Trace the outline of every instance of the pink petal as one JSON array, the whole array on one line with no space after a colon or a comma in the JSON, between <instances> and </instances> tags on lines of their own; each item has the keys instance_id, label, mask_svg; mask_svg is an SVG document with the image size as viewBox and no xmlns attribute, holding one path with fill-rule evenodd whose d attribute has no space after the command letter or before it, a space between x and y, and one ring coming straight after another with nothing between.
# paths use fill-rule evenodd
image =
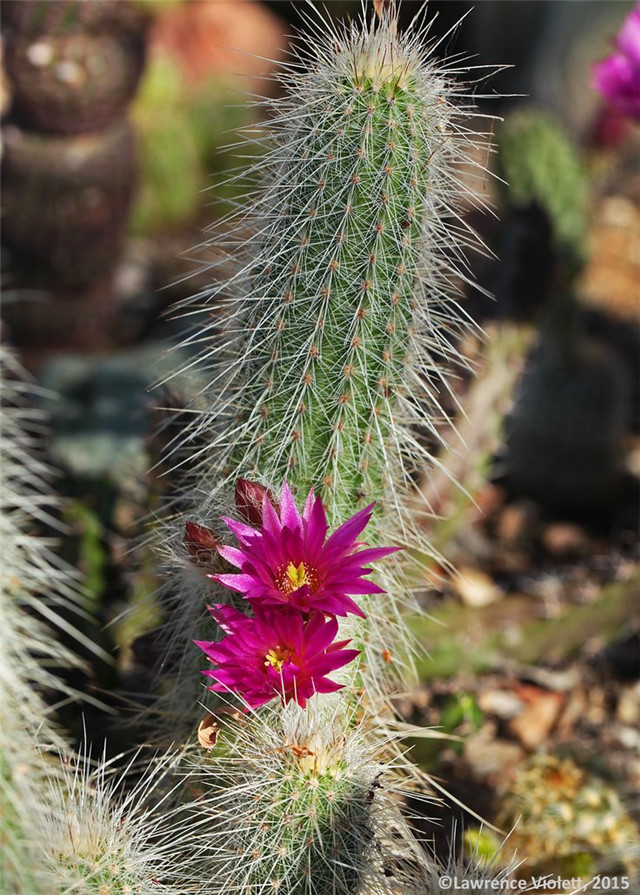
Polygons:
<instances>
[{"instance_id":1,"label":"pink petal","mask_svg":"<svg viewBox=\"0 0 640 895\"><path fill-rule=\"evenodd\" d=\"M301 519L298 513L294 499L289 488L288 484L284 482L281 495L280 504L280 518L282 526L285 526L291 530L301 529Z\"/></svg>"},{"instance_id":2,"label":"pink petal","mask_svg":"<svg viewBox=\"0 0 640 895\"><path fill-rule=\"evenodd\" d=\"M359 511L353 516L339 527L329 538L324 546L323 553L323 559L326 554L333 554L337 552L343 552L353 545L357 537L364 529L370 520L375 504L375 502Z\"/></svg>"},{"instance_id":3,"label":"pink petal","mask_svg":"<svg viewBox=\"0 0 640 895\"><path fill-rule=\"evenodd\" d=\"M227 546L218 546L218 553L226 560L236 567L241 568L246 560L246 554L239 549Z\"/></svg>"},{"instance_id":4,"label":"pink petal","mask_svg":"<svg viewBox=\"0 0 640 895\"><path fill-rule=\"evenodd\" d=\"M242 593L249 591L255 584L255 580L251 575L237 574L222 574L218 575L212 575L206 576L232 590Z\"/></svg>"}]
</instances>

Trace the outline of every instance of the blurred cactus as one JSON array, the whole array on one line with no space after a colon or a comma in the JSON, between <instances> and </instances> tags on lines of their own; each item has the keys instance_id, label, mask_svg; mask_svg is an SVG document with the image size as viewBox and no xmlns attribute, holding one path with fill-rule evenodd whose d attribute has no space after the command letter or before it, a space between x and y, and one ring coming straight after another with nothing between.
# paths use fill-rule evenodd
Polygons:
<instances>
[{"instance_id":1,"label":"blurred cactus","mask_svg":"<svg viewBox=\"0 0 640 895\"><path fill-rule=\"evenodd\" d=\"M53 276L55 282L73 289L86 288L109 272L122 247L123 229L128 216L133 190L133 178L135 170L134 139L129 123L119 120L102 133L80 136L45 136L10 126L5 129L3 166L4 188L4 234L8 244L21 250L31 263L47 259L38 284L45 289Z\"/></svg>"},{"instance_id":2,"label":"blurred cactus","mask_svg":"<svg viewBox=\"0 0 640 895\"><path fill-rule=\"evenodd\" d=\"M558 511L590 511L612 505L619 495L624 482L624 446L629 424L629 384L624 367L611 351L605 347L579 339L573 347L564 344L572 339L567 332L552 333L545 328L515 396L515 406L507 425L507 450L506 467L510 482L517 492L535 497L545 506Z\"/></svg>"},{"instance_id":3,"label":"blurred cactus","mask_svg":"<svg viewBox=\"0 0 640 895\"><path fill-rule=\"evenodd\" d=\"M12 251L12 283L19 297L4 310L16 341L45 347L65 345L106 345L117 337L109 323L113 315L114 267L119 257L133 193L135 174L134 142L124 111L136 88L144 63L146 17L127 0L117 3L101 0L27 0L5 5L7 71L11 87L12 105L3 136L4 232L7 245ZM21 290L40 289L43 293L37 302L19 295Z\"/></svg>"},{"instance_id":4,"label":"blurred cactus","mask_svg":"<svg viewBox=\"0 0 640 895\"><path fill-rule=\"evenodd\" d=\"M552 244L567 275L579 273L587 257L587 214L588 184L587 175L577 150L558 124L546 113L534 109L510 114L496 134L500 150L497 157L497 172L504 182L502 186L503 200L507 213L536 208L543 212L550 224Z\"/></svg>"},{"instance_id":5,"label":"blurred cactus","mask_svg":"<svg viewBox=\"0 0 640 895\"><path fill-rule=\"evenodd\" d=\"M572 290L574 281L587 260L587 174L573 145L551 118L536 110L511 115L500 130L499 172L506 182L503 191L508 226L514 214L534 215L538 225L521 245L522 276L512 284L514 304L541 307L539 338L515 397L515 407L507 426L507 472L514 491L537 498L544 506L557 511L595 510L612 503L621 489L624 469L624 440L627 432L629 384L622 366L607 348L585 340L579 304ZM535 247L547 239L549 243L542 259Z\"/></svg>"},{"instance_id":6,"label":"blurred cactus","mask_svg":"<svg viewBox=\"0 0 640 895\"><path fill-rule=\"evenodd\" d=\"M13 86L13 111L16 119L27 127L43 132L62 133L96 132L112 123L133 96L144 65L144 20L126 0L115 3L96 3L92 0L45 1L28 0L19 4L19 11L8 4L9 39L7 44L6 67Z\"/></svg>"},{"instance_id":7,"label":"blurred cactus","mask_svg":"<svg viewBox=\"0 0 640 895\"><path fill-rule=\"evenodd\" d=\"M636 880L640 862L640 831L624 807L619 795L610 783L579 766L571 759L548 755L540 755L530 758L516 773L515 778L504 786L498 797L498 825L508 829L514 827L509 839L509 847L516 849L527 861L527 872L559 873L566 876L588 876L597 870L603 872L624 872Z\"/></svg>"}]
</instances>

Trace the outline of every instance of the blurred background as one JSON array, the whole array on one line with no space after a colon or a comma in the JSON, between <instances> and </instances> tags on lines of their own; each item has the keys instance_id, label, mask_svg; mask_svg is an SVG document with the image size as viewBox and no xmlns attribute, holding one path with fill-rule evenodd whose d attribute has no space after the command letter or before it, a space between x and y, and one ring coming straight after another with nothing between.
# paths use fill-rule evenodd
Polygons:
<instances>
[{"instance_id":1,"label":"blurred background","mask_svg":"<svg viewBox=\"0 0 640 895\"><path fill-rule=\"evenodd\" d=\"M475 379L455 372L452 395L441 396L457 430L441 429L454 448L441 462L465 489L451 487L447 475L427 470L418 485L439 513L424 533L452 566L431 568L419 591L426 615L415 620L415 631L431 655L419 664L421 684L397 703L407 721L439 727L459 740L417 740L414 757L467 806L507 827L524 809L523 792L551 793L551 805L576 804L576 793L595 786L598 795L579 809L594 825L558 854L533 855L538 861L603 861L602 850L636 839L640 766L640 628L638 556L640 313L640 128L592 88L592 66L608 54L632 3L609 0L485 0L469 13L468 3L429 1L440 56L458 54L470 65L505 65L477 89L479 114L478 131L492 131L479 160L492 170L481 190L498 217L468 209L468 217L491 251L470 261L482 290L466 290L462 305L483 330L459 347L477 369ZM295 0L2 0L2 335L44 390L42 402L51 423L45 446L57 473L68 532L59 549L83 573L92 634L115 659L111 664L87 655L92 670L80 684L122 711L127 691L142 692L152 660L152 632L162 621L150 597L156 585L152 553L130 552L171 484L154 431L166 407L179 408L190 400L178 381L153 388L180 361L166 351L185 334L186 322L170 310L176 303L210 288L221 267L208 234L243 189L227 179L249 150L234 147L241 128L259 128L265 112L254 98L279 93L278 66L299 38L305 4ZM474 832L472 816L448 807L438 837L452 837L451 816L461 816L474 845L491 851L490 834ZM113 718L96 712L92 722L119 749L128 739ZM336 20L359 15L360 2L333 0L325 8ZM408 26L423 4L403 0L400 23Z\"/></svg>"}]
</instances>

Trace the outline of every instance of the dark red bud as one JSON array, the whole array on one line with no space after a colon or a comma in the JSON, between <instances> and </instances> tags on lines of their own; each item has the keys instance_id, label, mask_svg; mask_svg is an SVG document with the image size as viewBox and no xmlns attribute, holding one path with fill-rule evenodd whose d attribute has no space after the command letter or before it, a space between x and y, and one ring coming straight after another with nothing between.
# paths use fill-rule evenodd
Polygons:
<instances>
[{"instance_id":1,"label":"dark red bud","mask_svg":"<svg viewBox=\"0 0 640 895\"><path fill-rule=\"evenodd\" d=\"M211 565L218 558L217 546L220 542L213 531L207 527L193 522L187 522L185 525L185 530L183 542L185 549L195 564L205 566Z\"/></svg>"},{"instance_id":2,"label":"dark red bud","mask_svg":"<svg viewBox=\"0 0 640 895\"><path fill-rule=\"evenodd\" d=\"M255 525L261 525L262 521L262 513L263 499L265 495L275 508L277 508L275 497L271 491L261 484L240 478L237 481L235 492L235 502L238 513L243 520Z\"/></svg>"}]
</instances>

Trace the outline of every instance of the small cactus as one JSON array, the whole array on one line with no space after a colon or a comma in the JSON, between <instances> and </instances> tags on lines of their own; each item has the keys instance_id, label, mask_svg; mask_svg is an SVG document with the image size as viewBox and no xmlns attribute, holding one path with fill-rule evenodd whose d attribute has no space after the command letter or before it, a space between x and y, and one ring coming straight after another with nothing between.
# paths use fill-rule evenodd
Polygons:
<instances>
[{"instance_id":1,"label":"small cactus","mask_svg":"<svg viewBox=\"0 0 640 895\"><path fill-rule=\"evenodd\" d=\"M104 759L96 764L85 754L64 760L47 778L41 794L42 802L30 804L26 833L37 846L32 857L36 887L28 891L43 895L72 895L155 895L161 893L176 895L187 890L171 883L186 872L180 865L181 845L185 832L176 816L176 809L171 803L176 781L167 778L176 757L169 752L151 764L141 773L133 758L120 774ZM127 776L133 769L138 781L134 785L126 784Z\"/></svg>"},{"instance_id":2,"label":"small cactus","mask_svg":"<svg viewBox=\"0 0 640 895\"><path fill-rule=\"evenodd\" d=\"M403 761L394 749L391 737L379 739L375 747L366 736L366 721L355 731L353 719L343 717L345 709L334 696L303 709L291 702L284 710L271 706L249 715L234 713L218 714L219 725L215 746L206 758L192 757L187 764L192 774L190 784L197 797L192 807L196 852L213 877L220 892L242 891L248 895L268 891L299 895L329 892L340 895L356 892L388 893L390 880L404 878L402 864L420 861L421 849L402 816L395 794L402 787L399 771Z\"/></svg>"},{"instance_id":3,"label":"small cactus","mask_svg":"<svg viewBox=\"0 0 640 895\"><path fill-rule=\"evenodd\" d=\"M617 867L637 876L640 853L638 849L640 831L627 812L616 790L607 782L576 764L572 759L547 754L531 757L516 773L515 779L506 785L499 796L498 825L507 829L514 827L508 843L527 859L527 869L555 871L569 875L587 875L597 869L614 871Z\"/></svg>"}]
</instances>

